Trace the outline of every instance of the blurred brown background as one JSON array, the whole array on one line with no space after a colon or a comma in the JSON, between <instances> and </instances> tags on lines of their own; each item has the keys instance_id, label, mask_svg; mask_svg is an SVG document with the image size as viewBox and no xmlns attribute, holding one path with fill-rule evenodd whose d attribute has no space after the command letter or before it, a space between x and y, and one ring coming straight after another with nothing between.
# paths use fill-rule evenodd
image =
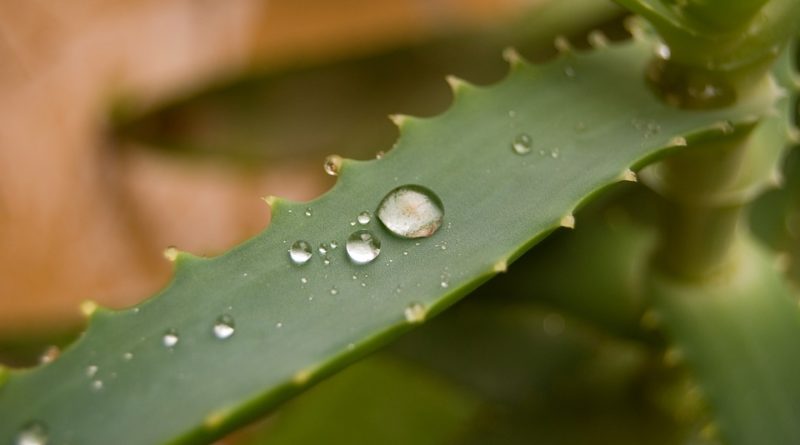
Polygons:
<instances>
[{"instance_id":1,"label":"blurred brown background","mask_svg":"<svg viewBox=\"0 0 800 445\"><path fill-rule=\"evenodd\" d=\"M215 255L266 227L270 211L257 197L274 194L301 201L318 195L333 183L321 170L322 158L331 153L363 158L390 147L397 133L385 117L387 113L434 114L446 107L451 97L442 76L453 73L478 83L496 82L507 71L499 52L505 45L516 45L531 59L550 55L555 19L568 13L574 30L615 17L619 12L605 1L483 0L383 0L376 2L349 0L145 0L105 1L0 0L0 268L0 352L0 359L21 344L51 341L57 333L71 332L82 323L77 304L86 298L114 308L129 306L157 291L169 278L171 266L160 254L170 244L199 255Z\"/></svg>"}]
</instances>

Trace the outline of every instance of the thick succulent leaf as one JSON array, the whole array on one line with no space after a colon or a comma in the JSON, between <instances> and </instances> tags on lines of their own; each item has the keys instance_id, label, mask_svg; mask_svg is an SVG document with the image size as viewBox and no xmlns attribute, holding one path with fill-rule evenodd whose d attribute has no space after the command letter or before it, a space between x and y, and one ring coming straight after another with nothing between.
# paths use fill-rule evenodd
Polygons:
<instances>
[{"instance_id":1,"label":"thick succulent leaf","mask_svg":"<svg viewBox=\"0 0 800 445\"><path fill-rule=\"evenodd\" d=\"M714 282L702 284L677 282L667 277L655 276L650 282L657 318L661 319L667 332L675 342L675 357L682 357L695 375L716 419L710 430L717 430L725 442L732 445L762 443L781 445L800 443L800 425L797 421L800 414L800 339L800 315L795 298L774 266L774 259L755 246L749 244L741 246L740 264Z\"/></svg>"},{"instance_id":2,"label":"thick succulent leaf","mask_svg":"<svg viewBox=\"0 0 800 445\"><path fill-rule=\"evenodd\" d=\"M463 433L464 425L478 414L479 400L471 393L415 365L380 354L356 364L285 405L256 436L244 443L252 445L340 444L345 445L372 444L401 445L408 444L433 445L452 443Z\"/></svg>"},{"instance_id":3,"label":"thick succulent leaf","mask_svg":"<svg viewBox=\"0 0 800 445\"><path fill-rule=\"evenodd\" d=\"M258 416L313 383L442 310L506 266L513 259L569 218L578 205L604 188L625 178L627 168L635 169L682 145L679 135L691 142L719 135L723 119L747 127L768 110L776 95L769 90L722 111L682 112L663 105L649 91L641 75L653 49L650 43L638 41L581 55L569 54L543 67L514 62L509 78L485 90L454 81L456 101L449 111L433 119L399 119L402 134L395 148L379 161L344 161L338 182L331 191L311 203L294 203L273 199L272 225L262 234L219 257L206 260L179 253L174 281L159 295L128 311L96 310L85 335L55 361L38 369L12 372L0 390L0 441L8 442L32 421L46 426L53 443L117 443L122 436L127 444L190 443L209 441ZM445 205L444 226L430 238L410 240L393 237L374 218L367 226L383 242L379 259L361 267L349 262L342 246L332 252L329 266L317 255L307 265L295 266L286 255L294 240L307 240L315 246L335 239L341 245L356 228L351 223L362 210L374 211L386 193L402 184L420 184L434 191ZM215 339L211 328L222 313L234 317L235 334L226 340ZM515 154L510 145L522 132L532 136L532 152L523 156ZM172 348L163 345L163 336L173 328L180 339ZM414 305L407 322L406 308Z\"/></svg>"}]
</instances>

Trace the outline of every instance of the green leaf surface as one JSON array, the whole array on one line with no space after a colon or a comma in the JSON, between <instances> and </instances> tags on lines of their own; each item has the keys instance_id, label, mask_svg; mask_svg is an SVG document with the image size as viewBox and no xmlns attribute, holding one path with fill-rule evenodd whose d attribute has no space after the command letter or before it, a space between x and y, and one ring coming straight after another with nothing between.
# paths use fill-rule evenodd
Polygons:
<instances>
[{"instance_id":1,"label":"green leaf surface","mask_svg":"<svg viewBox=\"0 0 800 445\"><path fill-rule=\"evenodd\" d=\"M54 443L105 444L123 442L132 444L208 442L268 411L282 401L415 326L403 314L410 304L420 304L418 315L434 316L491 276L555 228L583 202L602 189L623 179L626 168L636 169L668 152L679 134L692 143L721 134L720 120L750 126L771 107L775 92L765 92L725 110L689 112L674 110L660 103L645 85L642 72L653 51L651 43L637 41L584 54L568 54L542 67L515 63L508 78L489 89L457 84L454 104L445 114L429 119L406 118L400 125L402 134L395 148L381 160L344 162L338 181L332 190L309 204L273 200L273 220L266 232L212 260L178 254L174 280L161 294L128 311L95 311L86 334L56 360L38 369L12 372L0 390L0 442L10 442L29 422L40 422ZM349 262L342 246L332 252L329 266L317 255L306 265L291 264L286 251L295 240L307 240L314 246L334 240L341 245L356 228L351 223L361 211L374 211L386 193L402 184L420 184L434 191L445 205L444 225L434 236L414 241L393 237L374 219L366 226L383 242L379 259L361 267ZM225 341L215 338L211 328L222 313L235 319L236 333ZM510 143L523 132L532 136L533 150L526 156L515 155ZM163 346L163 335L172 328L180 338L173 348Z\"/></svg>"},{"instance_id":2,"label":"green leaf surface","mask_svg":"<svg viewBox=\"0 0 800 445\"><path fill-rule=\"evenodd\" d=\"M675 342L676 354L684 359L694 374L715 415L714 429L730 445L765 443L783 445L800 444L800 378L800 315L795 298L774 266L775 259L750 242L740 246L739 264L713 282L703 284L678 282L666 277L656 275L649 281L657 316L662 319L665 329Z\"/></svg>"},{"instance_id":3,"label":"green leaf surface","mask_svg":"<svg viewBox=\"0 0 800 445\"><path fill-rule=\"evenodd\" d=\"M463 433L464 425L477 414L479 402L472 394L443 379L407 362L380 355L356 364L285 405L258 436L245 443L252 445L340 444L344 445L367 444L403 445L407 444L434 445L451 443Z\"/></svg>"}]
</instances>

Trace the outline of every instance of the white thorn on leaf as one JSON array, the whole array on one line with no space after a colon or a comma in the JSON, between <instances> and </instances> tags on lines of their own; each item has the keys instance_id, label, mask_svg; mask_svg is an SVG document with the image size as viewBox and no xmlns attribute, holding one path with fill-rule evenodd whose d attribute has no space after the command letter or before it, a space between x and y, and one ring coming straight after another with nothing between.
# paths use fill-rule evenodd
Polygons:
<instances>
[{"instance_id":1,"label":"white thorn on leaf","mask_svg":"<svg viewBox=\"0 0 800 445\"><path fill-rule=\"evenodd\" d=\"M608 46L609 42L608 38L602 31L598 30L592 30L589 34L587 39L590 45L594 48L603 48Z\"/></svg>"},{"instance_id":2,"label":"white thorn on leaf","mask_svg":"<svg viewBox=\"0 0 800 445\"><path fill-rule=\"evenodd\" d=\"M313 373L313 369L308 368L297 371L292 377L292 382L297 385L302 385L308 382L311 377Z\"/></svg>"},{"instance_id":3,"label":"white thorn on leaf","mask_svg":"<svg viewBox=\"0 0 800 445\"><path fill-rule=\"evenodd\" d=\"M572 51L572 46L567 38L562 35L558 35L554 40L554 46L557 51L561 53L566 53Z\"/></svg>"},{"instance_id":4,"label":"white thorn on leaf","mask_svg":"<svg viewBox=\"0 0 800 445\"><path fill-rule=\"evenodd\" d=\"M687 146L687 141L684 137L680 136L676 136L669 140L668 144L671 146Z\"/></svg>"},{"instance_id":5,"label":"white thorn on leaf","mask_svg":"<svg viewBox=\"0 0 800 445\"><path fill-rule=\"evenodd\" d=\"M511 47L507 47L503 50L502 55L503 59L507 62L513 67L517 66L522 64L522 57L515 48Z\"/></svg>"},{"instance_id":6,"label":"white thorn on leaf","mask_svg":"<svg viewBox=\"0 0 800 445\"><path fill-rule=\"evenodd\" d=\"M81 313L87 318L97 311L99 305L95 302L90 300L86 300L81 302L79 308Z\"/></svg>"},{"instance_id":7,"label":"white thorn on leaf","mask_svg":"<svg viewBox=\"0 0 800 445\"><path fill-rule=\"evenodd\" d=\"M503 273L507 271L508 263L506 260L500 260L495 263L494 264L492 268L493 271L499 273Z\"/></svg>"},{"instance_id":8,"label":"white thorn on leaf","mask_svg":"<svg viewBox=\"0 0 800 445\"><path fill-rule=\"evenodd\" d=\"M175 246L168 246L162 253L164 257L168 260L172 262L176 261L177 257L178 257L179 251Z\"/></svg>"},{"instance_id":9,"label":"white thorn on leaf","mask_svg":"<svg viewBox=\"0 0 800 445\"><path fill-rule=\"evenodd\" d=\"M399 128L402 128L409 119L409 116L401 114L391 114L387 117Z\"/></svg>"},{"instance_id":10,"label":"white thorn on leaf","mask_svg":"<svg viewBox=\"0 0 800 445\"><path fill-rule=\"evenodd\" d=\"M629 182L638 182L638 178L637 173L630 169L626 169L620 176L621 180Z\"/></svg>"},{"instance_id":11,"label":"white thorn on leaf","mask_svg":"<svg viewBox=\"0 0 800 445\"><path fill-rule=\"evenodd\" d=\"M468 83L464 80L453 75L448 75L444 78L454 93L459 91L463 89L468 86Z\"/></svg>"},{"instance_id":12,"label":"white thorn on leaf","mask_svg":"<svg viewBox=\"0 0 800 445\"><path fill-rule=\"evenodd\" d=\"M560 219L560 226L565 228L574 229L575 225L575 217L571 214L569 214Z\"/></svg>"}]
</instances>

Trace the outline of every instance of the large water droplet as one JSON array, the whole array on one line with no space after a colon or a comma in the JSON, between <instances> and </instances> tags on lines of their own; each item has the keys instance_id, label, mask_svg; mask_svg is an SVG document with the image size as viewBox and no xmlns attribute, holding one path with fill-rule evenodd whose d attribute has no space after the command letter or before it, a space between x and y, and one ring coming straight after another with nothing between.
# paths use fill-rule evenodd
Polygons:
<instances>
[{"instance_id":1,"label":"large water droplet","mask_svg":"<svg viewBox=\"0 0 800 445\"><path fill-rule=\"evenodd\" d=\"M300 265L304 264L310 260L312 256L312 250L310 245L307 241L299 240L292 244L292 245L288 252L291 260L296 264Z\"/></svg>"},{"instance_id":2,"label":"large water droplet","mask_svg":"<svg viewBox=\"0 0 800 445\"><path fill-rule=\"evenodd\" d=\"M519 133L515 138L511 145L512 149L516 154L523 155L530 153L532 149L532 140L530 136L526 133Z\"/></svg>"},{"instance_id":3,"label":"large water droplet","mask_svg":"<svg viewBox=\"0 0 800 445\"><path fill-rule=\"evenodd\" d=\"M377 258L380 252L381 242L370 231L364 230L360 230L351 234L346 243L346 250L351 261L357 264L365 264L370 262Z\"/></svg>"},{"instance_id":4,"label":"large water droplet","mask_svg":"<svg viewBox=\"0 0 800 445\"><path fill-rule=\"evenodd\" d=\"M371 220L371 216L369 212L367 211L363 211L365 212L362 212L358 215L357 220L359 224L364 225L368 224Z\"/></svg>"},{"instance_id":5,"label":"large water droplet","mask_svg":"<svg viewBox=\"0 0 800 445\"><path fill-rule=\"evenodd\" d=\"M216 338L221 339L226 339L230 337L234 334L235 330L235 326L233 318L229 314L225 314L218 317L213 327L213 333Z\"/></svg>"},{"instance_id":6,"label":"large water droplet","mask_svg":"<svg viewBox=\"0 0 800 445\"><path fill-rule=\"evenodd\" d=\"M27 424L20 430L16 437L15 445L46 445L48 442L48 431L44 424L35 421Z\"/></svg>"},{"instance_id":7,"label":"large water droplet","mask_svg":"<svg viewBox=\"0 0 800 445\"><path fill-rule=\"evenodd\" d=\"M171 348L177 345L179 341L179 335L175 329L168 329L162 337L162 344L166 347Z\"/></svg>"},{"instance_id":8,"label":"large water droplet","mask_svg":"<svg viewBox=\"0 0 800 445\"><path fill-rule=\"evenodd\" d=\"M415 238L428 237L434 234L442 224L444 212L442 202L435 193L424 187L416 185L405 185L394 189L385 196L379 205L377 216L386 228L396 235L405 238Z\"/></svg>"}]
</instances>

